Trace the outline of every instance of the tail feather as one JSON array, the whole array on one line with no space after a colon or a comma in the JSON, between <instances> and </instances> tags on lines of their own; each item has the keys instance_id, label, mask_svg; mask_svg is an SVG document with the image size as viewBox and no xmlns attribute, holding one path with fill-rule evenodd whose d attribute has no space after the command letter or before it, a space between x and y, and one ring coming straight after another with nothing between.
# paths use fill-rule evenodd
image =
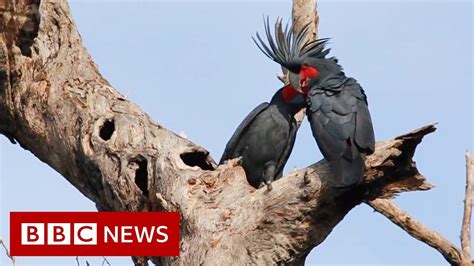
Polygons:
<instances>
[{"instance_id":1,"label":"tail feather","mask_svg":"<svg viewBox=\"0 0 474 266\"><path fill-rule=\"evenodd\" d=\"M356 185L362 181L364 174L364 159L360 153L357 157L352 160L349 160L343 157L329 162L329 167L333 175L334 176L330 179L332 184L331 185L337 188L341 188L350 187Z\"/></svg>"}]
</instances>

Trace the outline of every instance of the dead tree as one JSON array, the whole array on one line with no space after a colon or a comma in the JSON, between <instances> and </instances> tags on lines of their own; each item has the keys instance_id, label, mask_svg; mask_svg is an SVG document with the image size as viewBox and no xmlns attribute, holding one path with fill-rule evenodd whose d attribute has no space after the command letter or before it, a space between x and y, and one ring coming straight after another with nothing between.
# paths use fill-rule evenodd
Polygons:
<instances>
[{"instance_id":1,"label":"dead tree","mask_svg":"<svg viewBox=\"0 0 474 266\"><path fill-rule=\"evenodd\" d=\"M463 237L462 251L425 227L397 208L389 199L399 193L408 191L427 190L432 187L418 171L412 159L417 146L425 135L435 131L435 125L429 125L390 140L377 142L375 153L366 159L366 176L363 185L349 191L336 190L327 184L331 175L324 160L294 172L274 183L273 190L255 189L248 185L243 170L234 160L218 167L206 149L172 132L153 120L138 107L114 89L101 75L82 42L65 1L43 0L16 1L12 0L0 0L0 133L27 150L62 174L74 187L95 203L99 211L177 211L181 213L181 255L177 257L163 257L149 258L160 265L179 264L185 265L276 264L302 264L310 250L320 244L351 209L364 201L417 238L438 249L450 263L467 265L471 263L468 237ZM294 0L295 23L317 21L318 16L314 13L315 1ZM144 264L148 258L135 258L136 264ZM465 228L469 228L470 219L465 218ZM466 217L470 215L470 208L466 207ZM316 24L313 31L316 36Z\"/></svg>"}]
</instances>

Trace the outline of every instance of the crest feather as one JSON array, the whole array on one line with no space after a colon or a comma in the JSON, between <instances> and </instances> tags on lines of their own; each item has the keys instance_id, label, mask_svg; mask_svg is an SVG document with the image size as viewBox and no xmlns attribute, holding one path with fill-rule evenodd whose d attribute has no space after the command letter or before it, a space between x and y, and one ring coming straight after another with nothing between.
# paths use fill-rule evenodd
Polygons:
<instances>
[{"instance_id":1,"label":"crest feather","mask_svg":"<svg viewBox=\"0 0 474 266\"><path fill-rule=\"evenodd\" d=\"M261 37L257 31L255 39L252 35L253 40L259 49L268 57L272 60L289 69L296 62L303 60L306 58L320 58L324 59L326 57L330 50L325 47L330 38L325 38L309 41L305 41L309 31L310 23L306 24L300 31L295 34L293 31L293 26L288 27L288 23L283 32L281 25L281 20L277 20L275 24L275 36L273 36L270 27L269 16L264 21L265 34L268 44Z\"/></svg>"}]
</instances>

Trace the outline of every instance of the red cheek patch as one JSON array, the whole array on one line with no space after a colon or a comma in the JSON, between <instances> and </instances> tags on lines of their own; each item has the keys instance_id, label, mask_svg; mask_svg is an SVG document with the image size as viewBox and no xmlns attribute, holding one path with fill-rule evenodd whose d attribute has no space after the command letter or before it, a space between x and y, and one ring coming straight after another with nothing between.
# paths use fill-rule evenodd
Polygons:
<instances>
[{"instance_id":1,"label":"red cheek patch","mask_svg":"<svg viewBox=\"0 0 474 266\"><path fill-rule=\"evenodd\" d=\"M307 78L313 79L318 75L318 71L315 67L302 65L300 72L300 86L302 89L304 91L307 85L306 82L307 82ZM306 92L305 93L306 95Z\"/></svg>"},{"instance_id":2,"label":"red cheek patch","mask_svg":"<svg viewBox=\"0 0 474 266\"><path fill-rule=\"evenodd\" d=\"M300 72L300 76L303 78L309 78L313 79L318 75L318 71L315 67L309 66L305 66L304 64L301 68Z\"/></svg>"}]
</instances>

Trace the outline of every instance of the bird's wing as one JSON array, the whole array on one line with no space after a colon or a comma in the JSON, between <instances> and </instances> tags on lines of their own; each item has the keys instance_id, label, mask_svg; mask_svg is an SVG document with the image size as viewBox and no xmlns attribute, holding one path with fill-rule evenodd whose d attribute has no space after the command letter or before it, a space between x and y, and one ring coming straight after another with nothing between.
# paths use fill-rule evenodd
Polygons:
<instances>
[{"instance_id":1,"label":"bird's wing","mask_svg":"<svg viewBox=\"0 0 474 266\"><path fill-rule=\"evenodd\" d=\"M349 163L357 161L360 169L361 153L368 154L373 153L375 144L373 128L367 105L366 97L363 90L358 83L346 84L338 90L312 89L309 94L308 101L309 110L308 117L314 138L315 138L320 149L327 161L332 162L339 168L345 163ZM351 169L338 169L338 171L347 171L338 176L341 183L350 183L357 182L363 170L356 174L357 170L355 166Z\"/></svg>"},{"instance_id":2,"label":"bird's wing","mask_svg":"<svg viewBox=\"0 0 474 266\"><path fill-rule=\"evenodd\" d=\"M371 117L368 108L366 99L365 94L361 91L365 99L364 101L359 101L356 116L356 120L355 137L354 135L355 142L359 149L364 151L365 154L372 154L375 150L375 139L373 127Z\"/></svg>"},{"instance_id":3,"label":"bird's wing","mask_svg":"<svg viewBox=\"0 0 474 266\"><path fill-rule=\"evenodd\" d=\"M344 156L348 159L352 159L353 155L347 151L347 146L353 144L354 152L358 151L369 154L373 152L375 143L373 129L371 120L367 105L366 97L361 87L357 83L346 86L339 91L335 91L319 89L312 90L309 94L308 101L309 110L308 115L308 119L310 123L313 135L316 139L321 150L326 159L331 160Z\"/></svg>"},{"instance_id":4,"label":"bird's wing","mask_svg":"<svg viewBox=\"0 0 474 266\"><path fill-rule=\"evenodd\" d=\"M275 180L281 178L283 173L284 168L294 146L298 129L298 127L297 123L295 119L292 119L290 132L289 133L289 137L288 142L285 149L280 158L276 166L276 171Z\"/></svg>"},{"instance_id":5,"label":"bird's wing","mask_svg":"<svg viewBox=\"0 0 474 266\"><path fill-rule=\"evenodd\" d=\"M220 164L221 164L226 160L233 159L231 157L242 135L258 114L259 114L263 111L268 108L269 104L269 103L266 102L259 105L248 114L245 118L240 124L228 142L226 146L223 154L220 160Z\"/></svg>"}]
</instances>

